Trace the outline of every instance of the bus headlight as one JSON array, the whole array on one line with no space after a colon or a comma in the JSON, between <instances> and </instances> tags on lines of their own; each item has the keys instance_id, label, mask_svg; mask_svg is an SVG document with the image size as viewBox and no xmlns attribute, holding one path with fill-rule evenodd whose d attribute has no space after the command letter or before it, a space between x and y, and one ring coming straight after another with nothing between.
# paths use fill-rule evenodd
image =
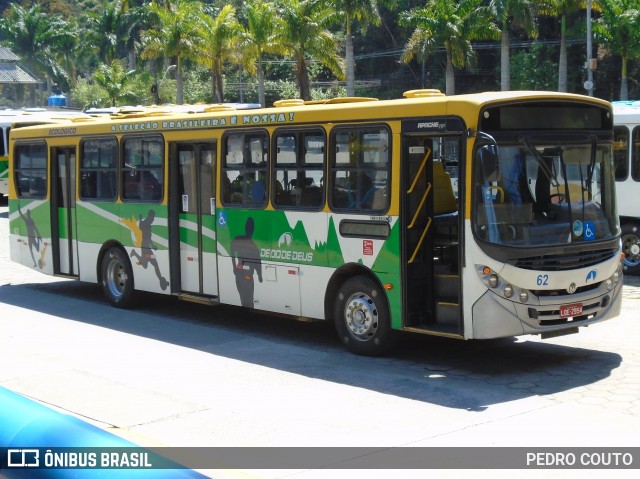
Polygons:
<instances>
[{"instance_id":1,"label":"bus headlight","mask_svg":"<svg viewBox=\"0 0 640 479\"><path fill-rule=\"evenodd\" d=\"M511 298L513 294L513 287L509 284L508 284L504 286L503 293L506 298Z\"/></svg>"},{"instance_id":2,"label":"bus headlight","mask_svg":"<svg viewBox=\"0 0 640 479\"><path fill-rule=\"evenodd\" d=\"M495 274L491 274L488 278L488 283L491 288L496 288L498 284L498 276Z\"/></svg>"},{"instance_id":3,"label":"bus headlight","mask_svg":"<svg viewBox=\"0 0 640 479\"><path fill-rule=\"evenodd\" d=\"M523 303L527 302L529 298L528 293L526 290L521 290L518 296L519 300Z\"/></svg>"},{"instance_id":4,"label":"bus headlight","mask_svg":"<svg viewBox=\"0 0 640 479\"><path fill-rule=\"evenodd\" d=\"M612 279L610 278L606 280L605 283L607 290L611 290L612 289L614 284Z\"/></svg>"},{"instance_id":5,"label":"bus headlight","mask_svg":"<svg viewBox=\"0 0 640 479\"><path fill-rule=\"evenodd\" d=\"M617 270L612 276L613 282L617 284L620 280L620 274Z\"/></svg>"}]
</instances>

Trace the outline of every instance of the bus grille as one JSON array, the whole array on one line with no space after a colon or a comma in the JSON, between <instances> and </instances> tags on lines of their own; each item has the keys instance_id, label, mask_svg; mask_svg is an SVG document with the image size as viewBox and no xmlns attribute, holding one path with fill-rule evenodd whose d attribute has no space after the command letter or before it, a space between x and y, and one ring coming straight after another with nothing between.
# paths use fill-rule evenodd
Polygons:
<instances>
[{"instance_id":1,"label":"bus grille","mask_svg":"<svg viewBox=\"0 0 640 479\"><path fill-rule=\"evenodd\" d=\"M550 271L561 271L592 266L607 260L615 256L617 251L614 249L604 249L606 250L586 251L568 255L556 254L519 258L508 262L516 267L529 270Z\"/></svg>"},{"instance_id":2,"label":"bus grille","mask_svg":"<svg viewBox=\"0 0 640 479\"><path fill-rule=\"evenodd\" d=\"M567 289L558 289L556 290L531 290L531 293L538 297L543 297L566 296L567 294ZM586 292L597 289L600 286L601 282L596 283L591 283L582 287L578 287L574 294L578 294Z\"/></svg>"}]
</instances>

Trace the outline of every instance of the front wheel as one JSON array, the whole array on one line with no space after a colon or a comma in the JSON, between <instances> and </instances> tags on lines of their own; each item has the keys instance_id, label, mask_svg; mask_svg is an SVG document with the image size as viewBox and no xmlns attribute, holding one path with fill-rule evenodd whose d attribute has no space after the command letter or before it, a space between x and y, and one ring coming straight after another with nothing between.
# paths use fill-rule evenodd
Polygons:
<instances>
[{"instance_id":1,"label":"front wheel","mask_svg":"<svg viewBox=\"0 0 640 479\"><path fill-rule=\"evenodd\" d=\"M628 274L640 274L640 227L636 224L631 223L622 225L622 236L621 240L622 244L622 250L625 256L623 261L624 265L624 272Z\"/></svg>"},{"instance_id":2,"label":"front wheel","mask_svg":"<svg viewBox=\"0 0 640 479\"><path fill-rule=\"evenodd\" d=\"M396 336L391 328L389 309L386 299L381 289L369 278L362 276L357 276L347 280L340 289L336 300L334 318L337 332L341 340L349 350L356 354L370 356L384 355L395 343Z\"/></svg>"},{"instance_id":3,"label":"front wheel","mask_svg":"<svg viewBox=\"0 0 640 479\"><path fill-rule=\"evenodd\" d=\"M131 264L122 250L116 247L112 247L106 253L103 258L101 266L101 274L103 291L108 301L114 306L120 308L130 308L133 304L134 295L133 274Z\"/></svg>"}]
</instances>

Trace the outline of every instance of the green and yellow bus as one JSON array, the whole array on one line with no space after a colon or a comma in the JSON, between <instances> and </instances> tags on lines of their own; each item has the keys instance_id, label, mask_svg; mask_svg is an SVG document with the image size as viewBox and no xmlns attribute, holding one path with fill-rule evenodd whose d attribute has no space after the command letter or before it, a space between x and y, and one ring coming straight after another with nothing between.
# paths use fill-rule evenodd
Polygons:
<instances>
[{"instance_id":1,"label":"green and yellow bus","mask_svg":"<svg viewBox=\"0 0 640 479\"><path fill-rule=\"evenodd\" d=\"M107 299L117 308L133 306L137 290L175 295L184 300L210 304L226 304L302 318L334 321L340 340L356 354L377 355L389 350L401 330L464 339L483 339L533 334L552 338L619 315L622 283L622 259L613 165L613 117L610 103L585 96L542 92L497 92L446 97L437 90L414 90L395 100L348 98L310 102L283 99L270 108L240 111L221 104L190 112L153 109L13 130L10 142L10 231L12 260L45 273L101 284Z\"/></svg>"}]
</instances>

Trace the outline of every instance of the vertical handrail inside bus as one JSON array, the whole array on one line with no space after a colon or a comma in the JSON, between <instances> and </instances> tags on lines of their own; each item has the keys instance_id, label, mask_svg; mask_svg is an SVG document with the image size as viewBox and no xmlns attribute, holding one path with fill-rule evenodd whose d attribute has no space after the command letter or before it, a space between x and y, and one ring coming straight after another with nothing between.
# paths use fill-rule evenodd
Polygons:
<instances>
[{"instance_id":1,"label":"vertical handrail inside bus","mask_svg":"<svg viewBox=\"0 0 640 479\"><path fill-rule=\"evenodd\" d=\"M423 207L428 197L432 187L432 183L428 183L427 187L418 207L413 217L411 222L408 226L407 229L412 229L416 222L419 214Z\"/></svg>"},{"instance_id":2,"label":"vertical handrail inside bus","mask_svg":"<svg viewBox=\"0 0 640 479\"><path fill-rule=\"evenodd\" d=\"M425 167L429 157L431 153L431 149L427 147L426 150L427 150L423 160L418 171L415 176L411 186L407 192L407 194L411 194L417 184L419 178Z\"/></svg>"},{"instance_id":3,"label":"vertical handrail inside bus","mask_svg":"<svg viewBox=\"0 0 640 479\"><path fill-rule=\"evenodd\" d=\"M430 217L429 216L427 224L421 236L411 257L408 261L408 264L412 264L419 251L429 229L432 222L432 218Z\"/></svg>"},{"instance_id":4,"label":"vertical handrail inside bus","mask_svg":"<svg viewBox=\"0 0 640 479\"><path fill-rule=\"evenodd\" d=\"M413 229L417 221L419 214L423 209L432 188L432 183L428 183L426 189L410 223L407 227L407 229ZM411 194L415 188L422 173L427 163L431 153L431 149L428 147L423 160L415 176L411 186L407 192L407 194ZM408 261L408 264L412 264L416 257L423 243L432 222L432 218L430 216L426 225L423 231L411 257Z\"/></svg>"}]
</instances>

